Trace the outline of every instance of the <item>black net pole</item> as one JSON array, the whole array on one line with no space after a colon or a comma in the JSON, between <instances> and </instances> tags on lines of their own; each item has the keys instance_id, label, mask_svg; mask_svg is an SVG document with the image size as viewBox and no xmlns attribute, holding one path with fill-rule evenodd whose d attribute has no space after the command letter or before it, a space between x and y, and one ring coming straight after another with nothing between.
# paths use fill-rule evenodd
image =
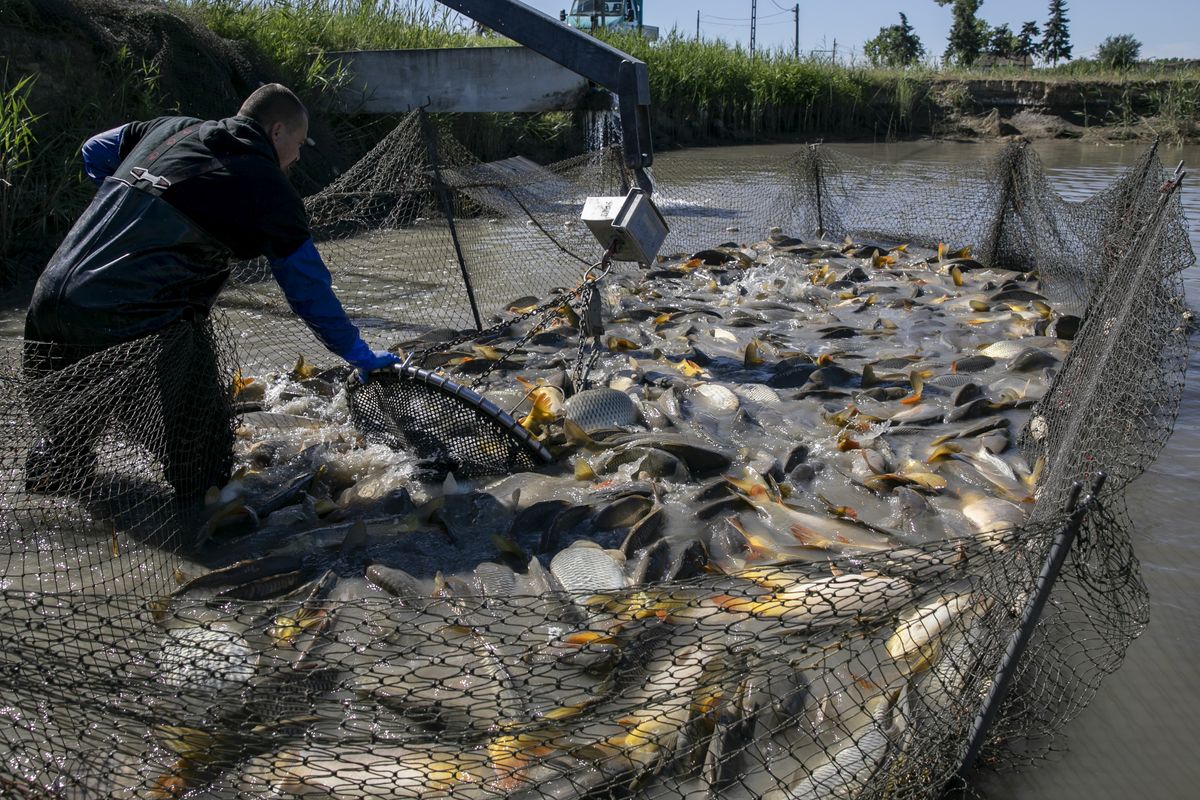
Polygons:
<instances>
[{"instance_id":1,"label":"black net pole","mask_svg":"<svg viewBox=\"0 0 1200 800\"><path fill-rule=\"evenodd\" d=\"M1083 484L1077 481L1073 484L1065 506L1069 516L1065 525L1055 536L1035 583L1035 590L1025 604L1018 629L1011 638L994 676L991 688L971 728L967 749L956 776L961 786L967 786L967 778L986 740L988 732L1000 711L1024 653L1084 518L1104 485L1106 476L1101 472L1096 478L1087 497L1080 501Z\"/></svg>"},{"instance_id":2,"label":"black net pole","mask_svg":"<svg viewBox=\"0 0 1200 800\"><path fill-rule=\"evenodd\" d=\"M815 190L815 194L817 215L817 236L825 236L825 229L823 215L823 205L821 187L821 182L822 178L820 166L819 147L818 143L810 146L811 158L812 181Z\"/></svg>"},{"instance_id":3,"label":"black net pole","mask_svg":"<svg viewBox=\"0 0 1200 800\"><path fill-rule=\"evenodd\" d=\"M435 134L424 109L419 110L423 137L424 135L436 193L444 215L447 221L451 238L477 331L483 331L482 322L470 276L466 266L455 223L453 208L447 187L442 178Z\"/></svg>"}]
</instances>

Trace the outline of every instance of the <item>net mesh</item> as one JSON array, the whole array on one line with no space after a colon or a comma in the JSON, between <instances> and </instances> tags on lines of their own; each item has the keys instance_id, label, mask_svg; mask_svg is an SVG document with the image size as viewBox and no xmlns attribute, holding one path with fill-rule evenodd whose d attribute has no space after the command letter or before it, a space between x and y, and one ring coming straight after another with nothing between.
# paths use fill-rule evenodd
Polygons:
<instances>
[{"instance_id":1,"label":"net mesh","mask_svg":"<svg viewBox=\"0 0 1200 800\"><path fill-rule=\"evenodd\" d=\"M552 456L507 414L469 389L430 372L405 365L391 374L376 375L368 383L354 382L348 387L348 402L355 427L365 435L396 449L406 449L429 462L435 472L448 472L466 478L525 471L552 460Z\"/></svg>"},{"instance_id":2,"label":"net mesh","mask_svg":"<svg viewBox=\"0 0 1200 800\"><path fill-rule=\"evenodd\" d=\"M1108 188L1079 204L1061 200L1026 147L958 168L876 164L826 147L802 148L776 163L726 164L719 180L678 160L655 169L659 205L671 226L666 263L612 274L600 290L611 331L629 336L718 314L732 337L741 319L819 305L827 316L803 354L775 342L770 378L689 338L666 357L638 350L641 360L707 369L710 385L733 389L777 442L774 464L708 411L677 371L630 370L623 336L609 336L599 369L655 390L659 408L676 392L696 423L689 432L619 427L623 406L564 431L554 419L581 344L573 307L533 321L526 310L577 286L598 247L575 221L586 194L619 193L629 180L610 150L543 167L519 159L483 165L414 113L357 166L308 201L314 229L343 301L373 345L424 354L423 366L467 383L522 418L559 462L488 484L433 483L362 410L421 402L382 382L346 392L345 369L308 364L317 342L290 314L263 264L241 264L213 319L180 324L146 339L91 354L10 341L0 361L0 527L4 534L0 655L0 794L16 797L770 797L934 797L959 770L969 735L1054 538L1067 524L1071 486L1109 475L1086 517L981 756L996 768L1033 761L1118 664L1146 620L1147 596L1130 543L1122 490L1154 459L1171 431L1183 382L1189 322L1179 272L1193 262L1178 199L1153 149ZM963 425L1020 426L1022 522L1003 517L869 548L862 538L890 528L896 505L927 494L930 515L964 521L968 492L1004 492L930 456L923 467L854 473L849 496L803 490L824 480L881 428L861 423L874 400L919 410L918 367L877 361L875 382L837 383L852 313L864 314L872 340L905 335L884 324L926 299L951 268L988 275L988 312L1007 301L1070 347L1043 395L1009 397L1008 417L935 422L963 441ZM438 406L404 438L482 440L472 419ZM972 256L913 258L892 268L897 244L971 246ZM921 291L891 300L868 280L895 272ZM784 556L763 557L763 525L794 537ZM767 279L744 261L769 252L779 257ZM647 284L660 307L648 312L628 299ZM718 303L708 285L745 299Z\"/></svg>"}]
</instances>

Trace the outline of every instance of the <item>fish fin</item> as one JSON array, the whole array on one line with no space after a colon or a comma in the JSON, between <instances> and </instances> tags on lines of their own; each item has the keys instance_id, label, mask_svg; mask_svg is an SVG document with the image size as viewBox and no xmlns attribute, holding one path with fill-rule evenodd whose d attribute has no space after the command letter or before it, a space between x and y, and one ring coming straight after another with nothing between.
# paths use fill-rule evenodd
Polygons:
<instances>
[{"instance_id":1,"label":"fish fin","mask_svg":"<svg viewBox=\"0 0 1200 800\"><path fill-rule=\"evenodd\" d=\"M368 530L364 520L360 519L353 524L339 547L339 551L343 553L351 553L365 545L368 538Z\"/></svg>"},{"instance_id":2,"label":"fish fin","mask_svg":"<svg viewBox=\"0 0 1200 800\"><path fill-rule=\"evenodd\" d=\"M828 540L823 537L817 532L798 523L793 523L789 528L789 532L802 544L806 546L818 547L822 547L824 543L828 544Z\"/></svg>"},{"instance_id":3,"label":"fish fin","mask_svg":"<svg viewBox=\"0 0 1200 800\"><path fill-rule=\"evenodd\" d=\"M564 432L568 441L579 446L593 449L597 447L596 442L575 422L568 418L563 421Z\"/></svg>"},{"instance_id":4,"label":"fish fin","mask_svg":"<svg viewBox=\"0 0 1200 800\"><path fill-rule=\"evenodd\" d=\"M431 499L419 506L416 513L417 517L422 523L427 522L432 518L433 514L444 506L445 502L445 495L441 495Z\"/></svg>"}]
</instances>

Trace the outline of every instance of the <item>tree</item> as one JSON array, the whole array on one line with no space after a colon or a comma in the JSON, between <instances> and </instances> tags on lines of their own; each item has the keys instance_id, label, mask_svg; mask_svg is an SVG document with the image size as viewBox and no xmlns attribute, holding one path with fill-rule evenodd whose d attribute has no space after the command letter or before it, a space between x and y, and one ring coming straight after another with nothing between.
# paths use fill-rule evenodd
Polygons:
<instances>
[{"instance_id":1,"label":"tree","mask_svg":"<svg viewBox=\"0 0 1200 800\"><path fill-rule=\"evenodd\" d=\"M864 44L865 54L874 66L904 67L918 62L925 52L924 48L908 22L905 13L899 13L900 24L881 28L878 35Z\"/></svg>"},{"instance_id":2,"label":"tree","mask_svg":"<svg viewBox=\"0 0 1200 800\"><path fill-rule=\"evenodd\" d=\"M1020 32L1017 36L1017 46L1015 52L1017 56L1032 60L1040 51L1040 46L1037 42L1037 38L1040 34L1040 29L1035 21L1027 21L1022 24Z\"/></svg>"},{"instance_id":3,"label":"tree","mask_svg":"<svg viewBox=\"0 0 1200 800\"><path fill-rule=\"evenodd\" d=\"M1018 40L1007 24L1002 24L990 30L987 48L987 52L1000 58L1011 58L1017 54Z\"/></svg>"},{"instance_id":4,"label":"tree","mask_svg":"<svg viewBox=\"0 0 1200 800\"><path fill-rule=\"evenodd\" d=\"M978 57L986 41L986 23L981 24L976 15L983 0L935 0L939 5L944 6L953 3L952 16L953 22L948 38L948 44L943 57L945 61L957 63L964 66L970 66Z\"/></svg>"},{"instance_id":5,"label":"tree","mask_svg":"<svg viewBox=\"0 0 1200 800\"><path fill-rule=\"evenodd\" d=\"M1049 7L1050 16L1046 24L1042 44L1042 55L1055 66L1061 60L1069 60L1071 56L1071 47L1068 28L1068 20L1065 15L1066 11L1065 0L1051 0Z\"/></svg>"},{"instance_id":6,"label":"tree","mask_svg":"<svg viewBox=\"0 0 1200 800\"><path fill-rule=\"evenodd\" d=\"M1128 69L1136 64L1140 56L1141 43L1129 33L1116 36L1109 36L1101 43L1098 50L1097 59L1106 66L1113 69Z\"/></svg>"}]
</instances>

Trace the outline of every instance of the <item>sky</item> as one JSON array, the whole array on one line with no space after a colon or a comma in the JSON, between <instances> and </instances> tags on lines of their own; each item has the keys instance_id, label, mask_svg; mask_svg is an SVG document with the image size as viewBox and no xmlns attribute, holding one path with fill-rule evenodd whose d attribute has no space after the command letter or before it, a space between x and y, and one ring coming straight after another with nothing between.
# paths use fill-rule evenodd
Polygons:
<instances>
[{"instance_id":1,"label":"sky","mask_svg":"<svg viewBox=\"0 0 1200 800\"><path fill-rule=\"evenodd\" d=\"M1069 28L1074 57L1090 56L1107 36L1128 33L1141 41L1143 58L1200 58L1200 1L1186 0L1067 0ZM938 6L933 0L799 0L800 51L831 50L836 39L839 60L862 59L862 43L876 35L881 27L898 23L898 13L903 11L928 52L939 57L944 50L951 21L951 8ZM695 35L698 10L701 36L749 44L751 0L644 0L644 24L659 26L664 33L674 27L688 35ZM792 10L798 0L757 0L756 47L792 49L795 26ZM1041 28L1048 16L1049 0L985 0L978 14L992 26L1006 23L1016 32L1025 20L1035 20ZM570 0L522 0L529 5L556 18L560 9L570 9Z\"/></svg>"}]
</instances>

